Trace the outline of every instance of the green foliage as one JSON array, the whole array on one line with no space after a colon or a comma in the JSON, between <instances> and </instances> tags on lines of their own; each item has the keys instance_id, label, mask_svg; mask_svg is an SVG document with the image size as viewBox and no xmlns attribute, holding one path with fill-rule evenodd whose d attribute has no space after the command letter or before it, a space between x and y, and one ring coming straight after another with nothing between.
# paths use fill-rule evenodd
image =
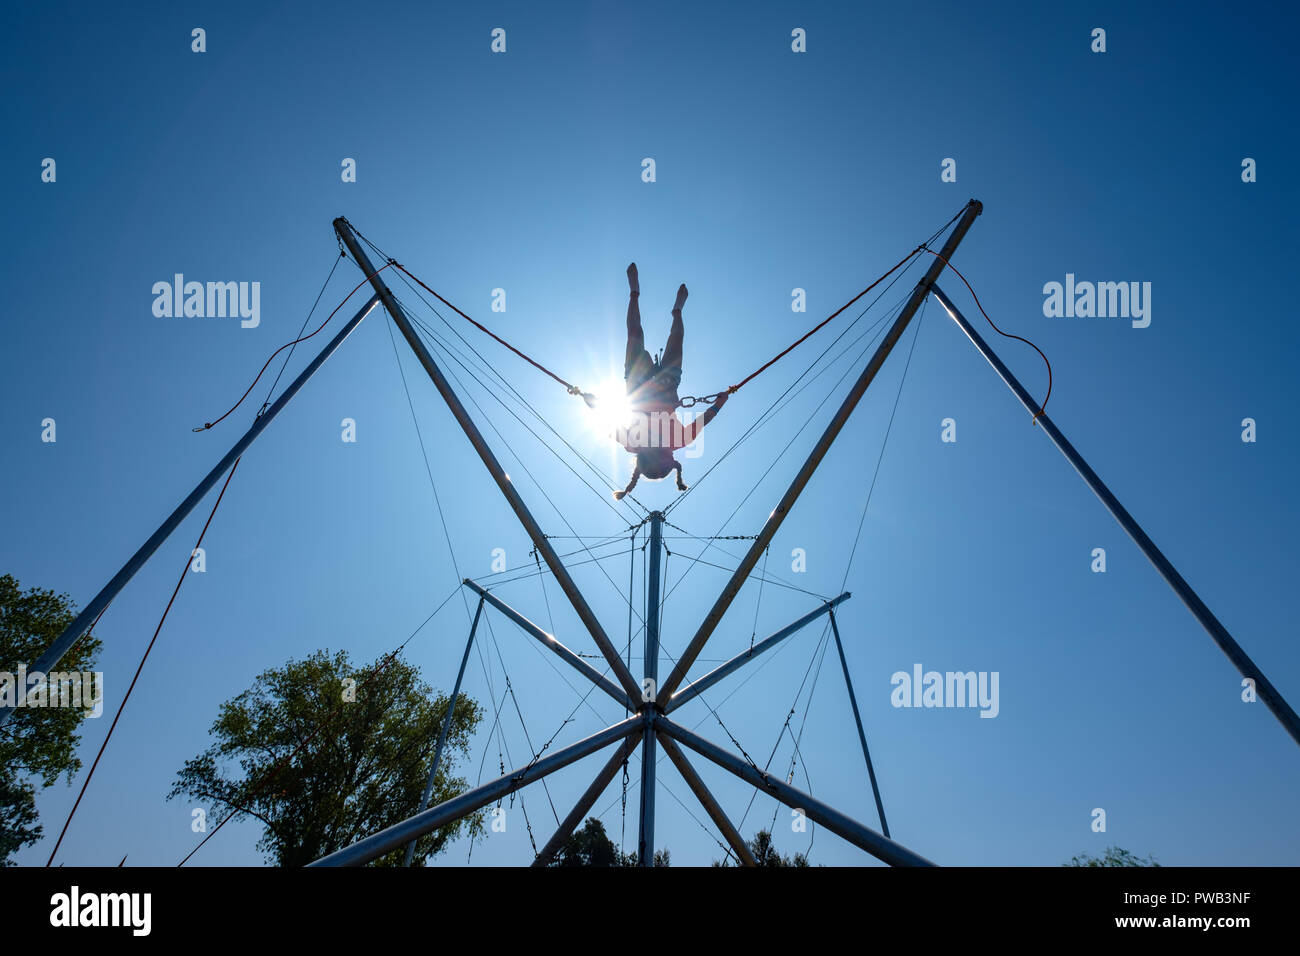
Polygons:
<instances>
[{"instance_id":1,"label":"green foliage","mask_svg":"<svg viewBox=\"0 0 1300 956\"><path fill-rule=\"evenodd\" d=\"M634 851L623 855L607 835L603 824L598 818L587 818L583 826L570 835L549 866L556 867L636 867L639 859ZM670 852L666 849L659 849L653 855L653 867L670 867Z\"/></svg>"},{"instance_id":2,"label":"green foliage","mask_svg":"<svg viewBox=\"0 0 1300 956\"><path fill-rule=\"evenodd\" d=\"M18 708L0 733L0 863L14 865L10 855L36 842L42 834L35 805L36 786L51 787L64 774L69 784L82 765L76 754L86 710L74 707ZM34 588L24 592L15 578L7 574L0 577L0 670L16 676L19 665L29 665L55 640L75 617L75 606L68 595ZM101 648L101 640L87 634L59 661L59 671L93 671L95 658Z\"/></svg>"},{"instance_id":3,"label":"green foliage","mask_svg":"<svg viewBox=\"0 0 1300 956\"><path fill-rule=\"evenodd\" d=\"M169 795L211 803L210 819L219 820L230 811L259 820L265 829L257 846L270 862L283 866L301 866L417 813L442 722L448 710L448 695L435 693L420 678L416 668L399 657L355 668L345 652L319 652L260 674L255 685L222 705L210 731L217 741L182 767ZM457 754L467 754L470 737L482 716L481 708L461 693L435 781L430 806L466 790L466 781L451 776ZM414 865L422 865L463 832L479 832L482 827L482 814L474 814L418 839ZM405 850L399 847L372 865L402 865ZM355 681L354 700L348 702L349 679Z\"/></svg>"},{"instance_id":4,"label":"green foliage","mask_svg":"<svg viewBox=\"0 0 1300 956\"><path fill-rule=\"evenodd\" d=\"M776 849L770 831L763 829L757 832L754 838L746 843L756 862L758 867L809 867L810 863L805 853L796 853L792 856L784 856ZM716 860L711 864L715 867L725 867L735 865L729 859L720 861Z\"/></svg>"},{"instance_id":5,"label":"green foliage","mask_svg":"<svg viewBox=\"0 0 1300 956\"><path fill-rule=\"evenodd\" d=\"M1071 867L1160 867L1159 863L1150 855L1146 858L1139 857L1122 848L1112 846L1107 848L1102 856L1098 857L1087 853L1074 856L1070 861L1061 865Z\"/></svg>"}]
</instances>

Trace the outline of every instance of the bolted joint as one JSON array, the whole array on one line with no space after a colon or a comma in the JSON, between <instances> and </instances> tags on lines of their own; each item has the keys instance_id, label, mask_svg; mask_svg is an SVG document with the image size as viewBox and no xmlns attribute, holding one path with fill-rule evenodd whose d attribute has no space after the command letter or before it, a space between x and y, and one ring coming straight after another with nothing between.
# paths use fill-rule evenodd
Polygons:
<instances>
[{"instance_id":1,"label":"bolted joint","mask_svg":"<svg viewBox=\"0 0 1300 956\"><path fill-rule=\"evenodd\" d=\"M651 720L664 714L665 710L658 701L640 701L636 709L636 713L645 719Z\"/></svg>"}]
</instances>

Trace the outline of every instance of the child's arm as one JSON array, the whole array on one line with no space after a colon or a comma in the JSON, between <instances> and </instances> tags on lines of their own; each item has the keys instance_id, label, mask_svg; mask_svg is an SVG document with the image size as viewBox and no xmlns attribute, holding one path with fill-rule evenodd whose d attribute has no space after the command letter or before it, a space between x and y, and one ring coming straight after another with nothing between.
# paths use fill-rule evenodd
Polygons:
<instances>
[{"instance_id":1,"label":"child's arm","mask_svg":"<svg viewBox=\"0 0 1300 956\"><path fill-rule=\"evenodd\" d=\"M626 488L620 491L615 491L611 494L615 500L620 500L626 495L631 492L636 485L641 474L640 464L638 460L630 481Z\"/></svg>"},{"instance_id":2,"label":"child's arm","mask_svg":"<svg viewBox=\"0 0 1300 956\"><path fill-rule=\"evenodd\" d=\"M705 413L696 419L689 425L683 427L681 444L673 447L685 447L693 443L698 435L716 416L729 397L729 393L724 392L718 396L713 405L709 406Z\"/></svg>"}]
</instances>

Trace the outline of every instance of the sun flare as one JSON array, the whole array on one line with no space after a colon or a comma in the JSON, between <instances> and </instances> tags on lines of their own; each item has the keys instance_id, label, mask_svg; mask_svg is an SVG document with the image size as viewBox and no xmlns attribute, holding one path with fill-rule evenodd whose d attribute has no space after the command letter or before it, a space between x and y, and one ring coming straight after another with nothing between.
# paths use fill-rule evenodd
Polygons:
<instances>
[{"instance_id":1,"label":"sun flare","mask_svg":"<svg viewBox=\"0 0 1300 956\"><path fill-rule=\"evenodd\" d=\"M609 381L602 384L591 392L595 397L595 407L591 409L589 421L590 426L595 433L606 437L620 430L629 428L634 420L634 414L626 393L624 383L620 381Z\"/></svg>"}]
</instances>

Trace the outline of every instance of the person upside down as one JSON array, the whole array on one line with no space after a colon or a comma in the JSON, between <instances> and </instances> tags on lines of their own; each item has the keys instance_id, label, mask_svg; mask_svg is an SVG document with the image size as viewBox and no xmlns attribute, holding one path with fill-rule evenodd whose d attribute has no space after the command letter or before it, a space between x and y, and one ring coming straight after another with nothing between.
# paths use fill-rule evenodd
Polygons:
<instances>
[{"instance_id":1,"label":"person upside down","mask_svg":"<svg viewBox=\"0 0 1300 956\"><path fill-rule=\"evenodd\" d=\"M684 326L681 312L689 293L684 283L679 287L672 313L673 320L665 347L659 359L652 359L646 348L639 309L639 282L636 264L632 262L627 270L630 291L627 318L627 340L624 376L632 420L628 428L621 428L615 437L635 459L633 474L625 489L613 492L614 499L619 500L632 491L640 478L657 481L675 472L678 491L686 491L681 464L673 453L693 443L701 431L713 420L728 398L728 393L722 393L703 415L686 426L677 415L682 368ZM584 396L589 406L593 406L593 398Z\"/></svg>"}]
</instances>

